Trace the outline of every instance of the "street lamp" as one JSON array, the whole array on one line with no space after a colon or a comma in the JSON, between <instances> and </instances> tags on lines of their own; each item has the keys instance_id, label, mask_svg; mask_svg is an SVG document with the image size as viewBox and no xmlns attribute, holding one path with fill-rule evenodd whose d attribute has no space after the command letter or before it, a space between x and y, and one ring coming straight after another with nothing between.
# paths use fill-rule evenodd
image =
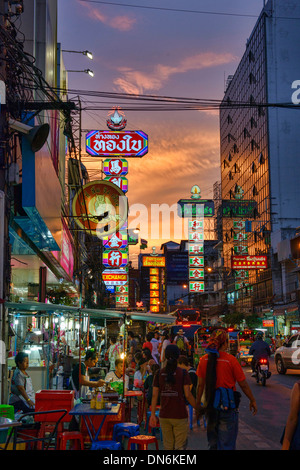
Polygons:
<instances>
[{"instance_id":1,"label":"street lamp","mask_svg":"<svg viewBox=\"0 0 300 470\"><path fill-rule=\"evenodd\" d=\"M77 53L85 55L91 60L93 59L93 54L89 51L88 50L84 51L80 51L66 50L62 50L62 52L75 53Z\"/></svg>"},{"instance_id":2,"label":"street lamp","mask_svg":"<svg viewBox=\"0 0 300 470\"><path fill-rule=\"evenodd\" d=\"M67 70L67 72L83 73L87 73L88 74L92 77L94 77L94 73L93 71L89 69L84 69L86 70Z\"/></svg>"}]
</instances>

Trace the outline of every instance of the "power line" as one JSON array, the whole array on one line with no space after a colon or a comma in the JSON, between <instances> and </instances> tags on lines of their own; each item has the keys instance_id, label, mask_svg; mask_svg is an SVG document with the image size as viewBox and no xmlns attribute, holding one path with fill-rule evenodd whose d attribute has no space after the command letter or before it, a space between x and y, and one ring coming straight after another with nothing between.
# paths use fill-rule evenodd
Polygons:
<instances>
[{"instance_id":1,"label":"power line","mask_svg":"<svg viewBox=\"0 0 300 470\"><path fill-rule=\"evenodd\" d=\"M183 9L162 7L158 7L146 5L141 5L127 4L115 2L110 2L98 0L80 0L81 2L88 3L100 4L114 6L141 9L154 10L171 12L184 13L188 13L205 15L224 16L230 17L249 18L253 18L257 19L260 15L238 13L222 12L207 11L187 9ZM291 20L299 20L300 17L297 17L271 16L276 19ZM266 13L272 13L272 10L266 10Z\"/></svg>"},{"instance_id":2,"label":"power line","mask_svg":"<svg viewBox=\"0 0 300 470\"><path fill-rule=\"evenodd\" d=\"M134 8L152 10L166 11L173 12L186 13L190 13L208 15L229 16L234 17L238 17L257 18L257 15L247 14L230 13L222 12L203 11L199 10L183 9L159 7L143 5L139 5L127 4L115 2L109 2L97 0L79 0L85 3L91 3L118 6Z\"/></svg>"}]
</instances>

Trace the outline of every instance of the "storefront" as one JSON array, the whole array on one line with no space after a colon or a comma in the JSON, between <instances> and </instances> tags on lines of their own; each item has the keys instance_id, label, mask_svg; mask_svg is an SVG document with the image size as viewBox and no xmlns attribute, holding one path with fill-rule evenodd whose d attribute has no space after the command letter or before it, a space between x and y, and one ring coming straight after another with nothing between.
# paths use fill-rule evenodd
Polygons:
<instances>
[{"instance_id":1,"label":"storefront","mask_svg":"<svg viewBox=\"0 0 300 470\"><path fill-rule=\"evenodd\" d=\"M153 322L166 324L173 323L173 318L163 314L152 314L140 312L126 312L114 310L82 309L63 305L45 304L34 302L17 303L9 302L4 305L9 310L9 320L11 333L10 340L10 348L7 360L8 377L10 377L16 365L14 359L18 351L25 351L29 356L29 367L28 371L33 381L33 386L36 391L42 389L59 389L66 388L68 384L68 378L71 374L73 364L81 360L81 354L96 341L97 331L106 332L106 320L115 319L126 326L132 321L139 322ZM126 328L125 326L124 349L126 345ZM97 326L102 322L104 327Z\"/></svg>"}]
</instances>

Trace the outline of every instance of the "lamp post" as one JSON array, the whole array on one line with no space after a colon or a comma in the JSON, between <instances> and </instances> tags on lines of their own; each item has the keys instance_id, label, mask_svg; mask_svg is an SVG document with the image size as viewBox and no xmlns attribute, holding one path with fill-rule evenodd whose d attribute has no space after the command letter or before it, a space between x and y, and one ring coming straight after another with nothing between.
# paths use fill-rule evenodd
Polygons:
<instances>
[{"instance_id":1,"label":"lamp post","mask_svg":"<svg viewBox=\"0 0 300 470\"><path fill-rule=\"evenodd\" d=\"M67 72L83 73L87 73L88 74L92 77L94 77L94 72L90 69L87 69L83 70L67 70Z\"/></svg>"},{"instance_id":2,"label":"lamp post","mask_svg":"<svg viewBox=\"0 0 300 470\"><path fill-rule=\"evenodd\" d=\"M88 50L84 51L80 51L66 50L62 50L62 52L73 53L77 53L85 55L91 60L93 60L93 54L89 51Z\"/></svg>"}]
</instances>

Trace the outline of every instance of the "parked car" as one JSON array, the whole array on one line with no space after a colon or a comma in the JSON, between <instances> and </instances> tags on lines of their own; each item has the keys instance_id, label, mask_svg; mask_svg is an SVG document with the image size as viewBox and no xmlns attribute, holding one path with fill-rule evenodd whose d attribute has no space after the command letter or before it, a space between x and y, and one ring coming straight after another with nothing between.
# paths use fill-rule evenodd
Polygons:
<instances>
[{"instance_id":1,"label":"parked car","mask_svg":"<svg viewBox=\"0 0 300 470\"><path fill-rule=\"evenodd\" d=\"M277 370L279 374L285 374L288 369L296 369L300 370L300 334L295 334L280 347L275 351L274 357Z\"/></svg>"}]
</instances>

